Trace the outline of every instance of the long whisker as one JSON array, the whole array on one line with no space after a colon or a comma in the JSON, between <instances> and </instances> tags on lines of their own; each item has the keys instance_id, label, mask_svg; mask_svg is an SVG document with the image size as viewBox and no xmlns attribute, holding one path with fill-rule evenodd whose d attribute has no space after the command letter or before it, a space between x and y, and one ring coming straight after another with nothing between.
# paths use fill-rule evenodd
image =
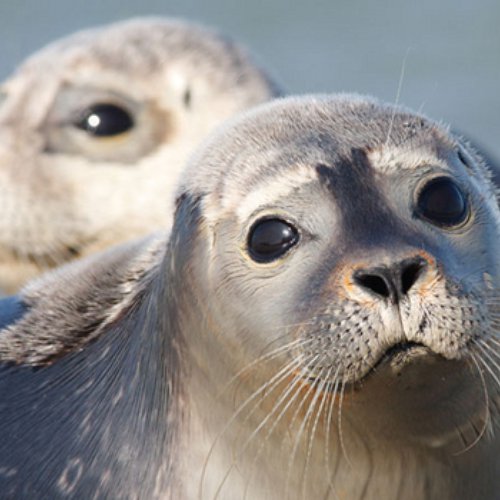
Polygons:
<instances>
[{"instance_id":1,"label":"long whisker","mask_svg":"<svg viewBox=\"0 0 500 500\"><path fill-rule=\"evenodd\" d=\"M476 368L480 378L485 402L485 414L483 426L473 442L460 451L454 454L456 456L463 454L477 445L485 433L489 425L491 418L489 404L489 397L486 384L483 373L473 353L471 353L471 358Z\"/></svg>"},{"instance_id":2,"label":"long whisker","mask_svg":"<svg viewBox=\"0 0 500 500\"><path fill-rule=\"evenodd\" d=\"M224 484L232 470L240 458L246 450L251 442L258 433L269 419L274 412L274 410L271 412L267 416L252 433L247 439L237 456L233 460L219 485L214 497L214 500L216 499L221 491ZM297 359L300 365L304 366L308 362L304 363L302 359ZM316 356L311 361L307 361L310 363L314 362L318 356ZM289 375L292 370L289 370L287 375ZM276 403L273 408L276 409Z\"/></svg>"},{"instance_id":3,"label":"long whisker","mask_svg":"<svg viewBox=\"0 0 500 500\"><path fill-rule=\"evenodd\" d=\"M314 440L319 420L323 410L325 403L329 396L327 389L333 369L331 366L324 377L321 377L321 382L316 391L323 396L320 399L320 403L313 422L310 434L308 447L307 450L302 485L302 496L303 500L306 500L307 482L307 477L309 469L309 464L311 459Z\"/></svg>"},{"instance_id":4,"label":"long whisker","mask_svg":"<svg viewBox=\"0 0 500 500\"><path fill-rule=\"evenodd\" d=\"M493 339L489 339L486 341L482 339L475 339L475 342L480 342L483 347L493 356L499 359L500 362L500 352L499 352L490 345L489 346L488 341ZM495 343L495 345L500 345L499 341Z\"/></svg>"},{"instance_id":5,"label":"long whisker","mask_svg":"<svg viewBox=\"0 0 500 500\"><path fill-rule=\"evenodd\" d=\"M260 356L240 370L229 380L219 392L216 397L217 400L222 396L235 381L240 379L245 374L257 366L266 361L270 361L281 355L285 354L290 351L295 347L304 347L314 339L296 339L271 351L270 352Z\"/></svg>"},{"instance_id":6,"label":"long whisker","mask_svg":"<svg viewBox=\"0 0 500 500\"><path fill-rule=\"evenodd\" d=\"M342 408L345 390L345 385L342 383L341 387L339 399L338 416L339 440L342 452L345 458L348 465L353 468L352 464L349 458L347 453L346 448L343 437L342 426Z\"/></svg>"},{"instance_id":7,"label":"long whisker","mask_svg":"<svg viewBox=\"0 0 500 500\"><path fill-rule=\"evenodd\" d=\"M406 66L407 59L410 51L410 46L407 50L403 59L400 76L399 80L396 94L395 105L393 108L390 122L386 139L384 144L385 148L388 145L392 131L397 110L397 106L399 105L402 88L405 74Z\"/></svg>"},{"instance_id":8,"label":"long whisker","mask_svg":"<svg viewBox=\"0 0 500 500\"><path fill-rule=\"evenodd\" d=\"M250 404L273 384L278 380L280 381L285 379L296 366L300 366L302 362L302 358L297 358L289 362L282 368L268 381L255 391L239 406L215 438L208 452L203 465L199 483L199 498L203 499L203 484L205 480L208 464L217 444L230 427L245 409Z\"/></svg>"},{"instance_id":9,"label":"long whisker","mask_svg":"<svg viewBox=\"0 0 500 500\"><path fill-rule=\"evenodd\" d=\"M486 370L497 384L497 392L500 388L500 379L498 374L494 372L488 363L480 355L478 358L481 363L485 368ZM481 352L493 365L497 371L500 371L499 365L495 361L489 353L478 341L474 340L474 344L479 348Z\"/></svg>"},{"instance_id":10,"label":"long whisker","mask_svg":"<svg viewBox=\"0 0 500 500\"><path fill-rule=\"evenodd\" d=\"M285 401L293 390L298 387L297 396L300 392L302 382L303 384L303 380L300 376L296 376L292 383L288 387L281 395L271 411L261 422L248 438L244 445L244 449L255 436L265 425L279 407L283 401ZM280 413L278 417L271 428L271 433L276 426L282 416L286 411L292 403L296 395L294 394L289 400ZM309 362L314 362L318 356L316 356Z\"/></svg>"},{"instance_id":11,"label":"long whisker","mask_svg":"<svg viewBox=\"0 0 500 500\"><path fill-rule=\"evenodd\" d=\"M500 347L500 340L493 337L491 337L486 341L490 342L495 345ZM499 355L497 354L499 353L495 352L496 355Z\"/></svg>"},{"instance_id":12,"label":"long whisker","mask_svg":"<svg viewBox=\"0 0 500 500\"><path fill-rule=\"evenodd\" d=\"M290 393L295 389L297 389L295 393L290 397L278 415L273 424L266 435L266 439L270 436L286 412L291 406L299 395L302 389L304 380L298 375L290 387L283 393L278 402L277 408L283 401L287 399ZM317 357L312 359L313 363ZM270 414L268 417L272 416Z\"/></svg>"},{"instance_id":13,"label":"long whisker","mask_svg":"<svg viewBox=\"0 0 500 500\"><path fill-rule=\"evenodd\" d=\"M285 493L285 498L288 498L289 494L290 481L293 464L303 433L314 409L315 405L320 393L317 389L317 384L313 382L307 390L292 419L293 422L312 393L315 391L313 398L307 409L302 422L296 434L290 457L288 463L286 484ZM325 370L324 368L320 374L322 374Z\"/></svg>"},{"instance_id":14,"label":"long whisker","mask_svg":"<svg viewBox=\"0 0 500 500\"><path fill-rule=\"evenodd\" d=\"M266 443L276 427L293 403L294 403L301 392L303 384L303 380L301 376L297 376L286 389L276 403L271 411L252 434L254 435L266 424L269 419L281 405L283 401L288 400L279 413L268 431L262 440L258 450L253 461L253 466L262 452ZM253 436L250 436L246 444L248 443ZM247 487L245 490L245 499L247 492ZM293 395L289 395L293 392Z\"/></svg>"},{"instance_id":15,"label":"long whisker","mask_svg":"<svg viewBox=\"0 0 500 500\"><path fill-rule=\"evenodd\" d=\"M284 375L284 376L276 380L268 387L265 390L261 395L262 399L256 402L251 410L246 415L244 420L247 421L261 404L262 400L268 395L272 393L275 388L291 375L294 375L294 371L302 367L307 363L307 359L304 354L294 359L294 364ZM300 381L302 379L299 377L295 377Z\"/></svg>"},{"instance_id":16,"label":"long whisker","mask_svg":"<svg viewBox=\"0 0 500 500\"><path fill-rule=\"evenodd\" d=\"M329 404L327 418L326 436L325 443L325 465L328 477L329 486L331 490L336 497L335 489L333 483L333 471L330 470L330 438L331 426L333 415L333 410L335 405L335 401L337 397L337 393L339 385L338 374L341 367L338 367L334 377L334 384L332 392L332 396Z\"/></svg>"}]
</instances>

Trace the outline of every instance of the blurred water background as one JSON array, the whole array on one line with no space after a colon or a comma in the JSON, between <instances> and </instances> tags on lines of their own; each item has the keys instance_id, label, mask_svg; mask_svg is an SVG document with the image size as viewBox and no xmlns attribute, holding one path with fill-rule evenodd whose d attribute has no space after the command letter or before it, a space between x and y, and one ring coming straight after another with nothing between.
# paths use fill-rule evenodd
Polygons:
<instances>
[{"instance_id":1,"label":"blurred water background","mask_svg":"<svg viewBox=\"0 0 500 500\"><path fill-rule=\"evenodd\" d=\"M140 15L162 15L183 17L211 25L248 45L289 91L295 93L349 91L374 95L386 101L395 102L404 59L406 63L401 87L400 102L466 132L496 156L500 158L500 0L360 0L287 1L283 0L84 0L0 0L0 33L1 41L0 78L5 78L22 59L48 42L79 29Z\"/></svg>"}]
</instances>

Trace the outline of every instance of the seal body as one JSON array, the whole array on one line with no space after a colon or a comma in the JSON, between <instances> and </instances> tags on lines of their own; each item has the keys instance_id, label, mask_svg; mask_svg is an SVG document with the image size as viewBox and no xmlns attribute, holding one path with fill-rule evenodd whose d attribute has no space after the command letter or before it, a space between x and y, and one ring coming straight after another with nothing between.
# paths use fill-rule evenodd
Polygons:
<instances>
[{"instance_id":1,"label":"seal body","mask_svg":"<svg viewBox=\"0 0 500 500\"><path fill-rule=\"evenodd\" d=\"M488 169L477 154L437 124L418 114L352 95L291 98L256 109L218 131L192 159L180 187L172 234L129 245L61 270L27 287L15 303L14 320L0 334L0 489L20 498L41 491L49 498L72 496L107 498L245 498L495 499L499 490L498 254L500 212Z\"/></svg>"},{"instance_id":2,"label":"seal body","mask_svg":"<svg viewBox=\"0 0 500 500\"><path fill-rule=\"evenodd\" d=\"M0 110L0 200L3 215L0 225L0 286L9 294L40 272L123 241L167 227L171 221L171 199L179 172L188 155L216 124L232 114L277 95L278 87L244 49L234 42L208 29L184 21L156 18L132 20L74 34L50 45L29 57L2 86L3 101Z\"/></svg>"}]
</instances>

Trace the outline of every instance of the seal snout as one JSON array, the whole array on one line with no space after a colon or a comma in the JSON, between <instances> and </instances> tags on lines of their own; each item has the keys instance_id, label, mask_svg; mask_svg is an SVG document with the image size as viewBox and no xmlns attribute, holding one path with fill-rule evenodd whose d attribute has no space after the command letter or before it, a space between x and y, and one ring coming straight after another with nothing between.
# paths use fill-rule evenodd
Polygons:
<instances>
[{"instance_id":1,"label":"seal snout","mask_svg":"<svg viewBox=\"0 0 500 500\"><path fill-rule=\"evenodd\" d=\"M425 274L428 267L426 260L419 256L405 259L391 264L372 267L371 268L357 269L353 274L353 282L365 292L380 300L386 300L393 304L399 303L408 293L419 279L419 278Z\"/></svg>"}]
</instances>

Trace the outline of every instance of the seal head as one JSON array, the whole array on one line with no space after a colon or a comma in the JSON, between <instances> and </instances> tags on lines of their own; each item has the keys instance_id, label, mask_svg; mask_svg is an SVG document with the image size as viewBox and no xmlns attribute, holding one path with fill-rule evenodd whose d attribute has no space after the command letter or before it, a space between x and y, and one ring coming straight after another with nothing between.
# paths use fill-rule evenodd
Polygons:
<instances>
[{"instance_id":1,"label":"seal head","mask_svg":"<svg viewBox=\"0 0 500 500\"><path fill-rule=\"evenodd\" d=\"M196 200L200 215L189 261L190 279L196 298L211 297L205 315L210 318L211 341L230 331L230 340L214 349L203 341L198 349L206 349L232 374L260 358L257 369L247 368L256 378L254 387L247 380L247 398L258 397L263 409L252 430L266 443L277 430L295 429L282 485L287 494L300 489L307 498L323 498L328 487L314 489L322 481L311 472L311 482L294 481L297 467L310 471L327 456L345 456L357 473L350 473L339 457L331 488L371 498L466 498L482 492L486 498L494 498L496 460L491 458L498 445L490 433L498 424L498 357L499 209L489 169L472 149L429 119L409 111L350 95L329 98L290 99L250 113L218 134L191 164L180 192ZM385 481L402 462L415 471L399 484L399 494ZM243 442L235 469L260 448ZM232 481L210 485L210 464L206 487L230 492ZM455 485L445 484L462 466L465 479ZM242 395L240 413L251 413ZM260 442L278 463L281 459ZM336 433L336 444L324 444ZM481 479L472 480L471 470Z\"/></svg>"},{"instance_id":2,"label":"seal head","mask_svg":"<svg viewBox=\"0 0 500 500\"><path fill-rule=\"evenodd\" d=\"M278 87L243 48L229 39L201 26L173 19L147 18L127 21L77 33L53 43L30 57L2 86L3 101L0 110L0 204L2 211L0 226L0 286L6 292L16 291L20 285L40 272L123 241L167 227L171 221L173 192L179 172L191 150L224 118L279 94Z\"/></svg>"}]
</instances>

